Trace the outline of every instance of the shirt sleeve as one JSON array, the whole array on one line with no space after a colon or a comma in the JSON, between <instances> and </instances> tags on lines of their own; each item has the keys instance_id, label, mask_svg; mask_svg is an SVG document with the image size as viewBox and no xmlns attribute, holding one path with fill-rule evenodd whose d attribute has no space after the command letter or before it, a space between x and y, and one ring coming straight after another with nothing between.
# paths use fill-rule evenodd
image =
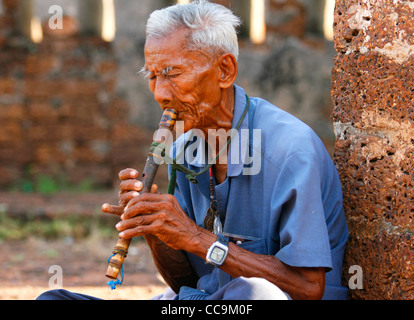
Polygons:
<instances>
[{"instance_id":1,"label":"shirt sleeve","mask_svg":"<svg viewBox=\"0 0 414 320\"><path fill-rule=\"evenodd\" d=\"M273 209L281 211L278 231L280 242L280 248L275 256L288 265L300 267L326 267L329 271L332 267L332 262L328 232L326 222L321 190L323 175L323 164L318 160L316 155L309 152L299 152L288 157L283 165L272 195Z\"/></svg>"}]
</instances>

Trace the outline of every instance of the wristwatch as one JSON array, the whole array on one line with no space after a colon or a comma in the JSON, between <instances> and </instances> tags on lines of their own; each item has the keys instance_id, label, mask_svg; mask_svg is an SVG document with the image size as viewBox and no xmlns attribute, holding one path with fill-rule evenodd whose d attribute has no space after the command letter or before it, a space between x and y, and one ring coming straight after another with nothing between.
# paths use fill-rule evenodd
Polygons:
<instances>
[{"instance_id":1,"label":"wristwatch","mask_svg":"<svg viewBox=\"0 0 414 320\"><path fill-rule=\"evenodd\" d=\"M219 234L216 241L211 245L207 252L206 258L206 262L215 266L221 266L223 263L227 255L228 251L228 249L229 239Z\"/></svg>"}]
</instances>

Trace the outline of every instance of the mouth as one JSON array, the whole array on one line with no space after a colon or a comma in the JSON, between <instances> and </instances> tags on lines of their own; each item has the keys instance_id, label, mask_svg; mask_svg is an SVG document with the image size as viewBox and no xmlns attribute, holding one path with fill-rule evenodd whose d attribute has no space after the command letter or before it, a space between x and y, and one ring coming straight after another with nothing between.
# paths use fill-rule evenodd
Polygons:
<instances>
[{"instance_id":1,"label":"mouth","mask_svg":"<svg viewBox=\"0 0 414 320\"><path fill-rule=\"evenodd\" d=\"M167 105L163 105L161 106L162 110L169 109L173 109L176 111L177 115L176 121L182 121L184 122L185 132L193 128L196 128L200 123L201 116L199 112L198 108L193 105L182 103L170 103Z\"/></svg>"}]
</instances>

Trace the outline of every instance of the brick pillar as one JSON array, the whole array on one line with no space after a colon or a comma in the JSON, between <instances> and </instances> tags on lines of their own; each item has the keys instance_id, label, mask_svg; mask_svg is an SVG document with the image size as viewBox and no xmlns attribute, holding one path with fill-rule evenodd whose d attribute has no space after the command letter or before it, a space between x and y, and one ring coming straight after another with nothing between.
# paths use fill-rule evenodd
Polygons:
<instances>
[{"instance_id":1,"label":"brick pillar","mask_svg":"<svg viewBox=\"0 0 414 320\"><path fill-rule=\"evenodd\" d=\"M361 267L363 277L362 288L350 290L350 297L354 299L414 299L414 155L414 29L414 2L395 0L337 0L334 20L335 48L337 52L334 62L331 92L335 107L333 116L336 136L335 161L341 177L344 194L344 204L350 231L350 236L345 256L344 281L347 286L354 274L350 272L350 266L357 265Z\"/></svg>"},{"instance_id":2,"label":"brick pillar","mask_svg":"<svg viewBox=\"0 0 414 320\"><path fill-rule=\"evenodd\" d=\"M10 37L12 35L20 33L19 22L19 12L20 0L2 0L2 4L4 12L2 17L0 19L0 34L6 38Z\"/></svg>"}]
</instances>

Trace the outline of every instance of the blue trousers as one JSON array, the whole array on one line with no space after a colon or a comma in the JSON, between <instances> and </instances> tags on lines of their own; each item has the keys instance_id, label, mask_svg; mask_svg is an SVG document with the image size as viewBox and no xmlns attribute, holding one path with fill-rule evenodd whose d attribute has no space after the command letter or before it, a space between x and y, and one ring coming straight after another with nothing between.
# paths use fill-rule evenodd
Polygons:
<instances>
[{"instance_id":1,"label":"blue trousers","mask_svg":"<svg viewBox=\"0 0 414 320\"><path fill-rule=\"evenodd\" d=\"M193 288L186 287L182 287L178 295L177 295L169 288L165 293L152 298L155 300L234 300L291 300L290 296L268 281L261 278L247 278L241 277L233 280L211 295ZM36 300L101 300L101 299L82 294L72 292L62 289L50 290L40 295Z\"/></svg>"},{"instance_id":2,"label":"blue trousers","mask_svg":"<svg viewBox=\"0 0 414 320\"><path fill-rule=\"evenodd\" d=\"M36 300L103 300L101 299L83 294L71 292L63 289L55 289L57 290L53 290L47 291L41 294Z\"/></svg>"}]
</instances>

